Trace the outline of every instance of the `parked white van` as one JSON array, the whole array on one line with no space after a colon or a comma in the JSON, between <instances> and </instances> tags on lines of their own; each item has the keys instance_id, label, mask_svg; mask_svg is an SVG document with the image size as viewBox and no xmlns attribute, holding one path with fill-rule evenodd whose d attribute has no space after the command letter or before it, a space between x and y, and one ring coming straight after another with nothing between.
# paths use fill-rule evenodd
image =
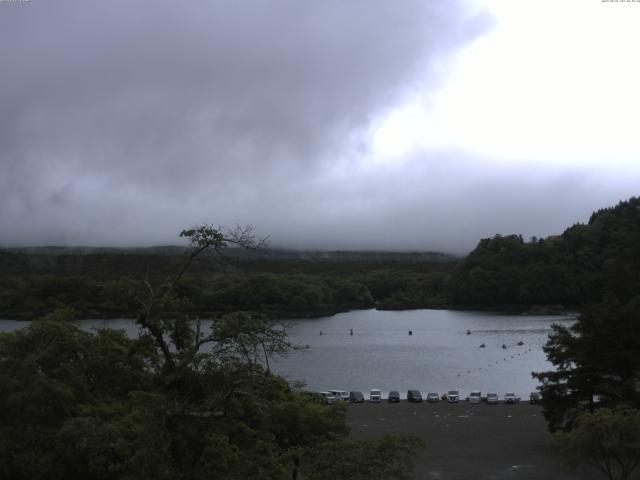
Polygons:
<instances>
[{"instance_id":1,"label":"parked white van","mask_svg":"<svg viewBox=\"0 0 640 480\"><path fill-rule=\"evenodd\" d=\"M381 402L381 391L378 389L372 389L371 391L370 389L369 401L374 403L378 403Z\"/></svg>"}]
</instances>

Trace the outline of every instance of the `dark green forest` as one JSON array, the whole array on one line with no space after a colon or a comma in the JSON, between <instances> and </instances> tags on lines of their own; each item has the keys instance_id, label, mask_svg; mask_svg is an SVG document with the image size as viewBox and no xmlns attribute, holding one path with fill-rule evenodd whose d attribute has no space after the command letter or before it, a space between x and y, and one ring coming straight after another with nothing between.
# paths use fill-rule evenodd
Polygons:
<instances>
[{"instance_id":1,"label":"dark green forest","mask_svg":"<svg viewBox=\"0 0 640 480\"><path fill-rule=\"evenodd\" d=\"M638 199L632 199L615 207L596 211L587 225L575 225L564 232L547 251L554 254L557 261L569 274L563 283L557 277L553 286L565 295L573 295L582 302L577 321L571 325L554 325L543 350L555 369L545 372L534 372L533 376L540 382L541 404L550 431L554 432L561 451L569 465L589 464L610 479L629 480L640 463L640 332L640 234L640 207ZM532 242L529 247L511 249L521 254L526 251L531 259L536 251L545 251L544 241L539 248ZM520 288L525 284L520 276L514 275L514 280Z\"/></svg>"},{"instance_id":2,"label":"dark green forest","mask_svg":"<svg viewBox=\"0 0 640 480\"><path fill-rule=\"evenodd\" d=\"M613 207L602 209L592 214L587 224L576 224L565 230L561 235L525 241L520 235L497 236L481 240L478 245L458 266L450 279L450 301L452 306L463 307L509 306L528 307L535 305L563 305L575 308L591 302L601 301L608 292L627 297L640 291L640 199L632 198Z\"/></svg>"},{"instance_id":3,"label":"dark green forest","mask_svg":"<svg viewBox=\"0 0 640 480\"><path fill-rule=\"evenodd\" d=\"M294 252L279 250L250 251L229 248L224 263L216 256L202 256L195 261L180 286L180 294L189 300L190 313L203 317L237 311L284 317L324 315L356 308L406 309L411 308L445 308L502 309L540 313L580 309L584 304L601 301L607 291L627 295L640 289L640 199L632 198L615 206L594 212L586 224L575 224L559 235L525 240L521 235L498 235L480 240L475 249L463 258L434 253L335 252ZM137 310L134 293L144 278L159 283L165 281L183 260L182 249L177 247L159 247L146 249L85 249L41 248L0 250L0 317L29 320L61 306L70 306L84 318L102 318L132 316Z\"/></svg>"},{"instance_id":4,"label":"dark green forest","mask_svg":"<svg viewBox=\"0 0 640 480\"><path fill-rule=\"evenodd\" d=\"M333 252L303 254L266 250L246 254L241 250L229 248L223 262L216 256L206 256L196 259L180 285L180 294L189 299L191 312L202 317L237 311L243 311L275 316L317 316L357 308L397 308L444 307L447 303L445 288L457 259L444 254L363 253ZM171 247L164 249L112 250L101 251L72 249L17 249L0 251L0 318L31 319L61 306L70 306L84 318L102 318L132 316L137 310L135 292L144 278L159 284L167 280L183 260L183 249Z\"/></svg>"}]
</instances>

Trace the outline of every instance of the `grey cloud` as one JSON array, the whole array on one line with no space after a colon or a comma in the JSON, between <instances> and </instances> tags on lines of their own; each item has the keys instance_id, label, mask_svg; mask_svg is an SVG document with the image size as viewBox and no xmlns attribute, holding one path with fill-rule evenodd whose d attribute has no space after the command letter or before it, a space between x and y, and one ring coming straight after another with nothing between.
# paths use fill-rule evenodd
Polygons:
<instances>
[{"instance_id":1,"label":"grey cloud","mask_svg":"<svg viewBox=\"0 0 640 480\"><path fill-rule=\"evenodd\" d=\"M347 140L409 91L416 77L436 85L440 80L430 66L489 27L491 20L481 15L467 15L462 1L436 2L409 0L401 3L378 0L303 2L288 0L235 2L227 1L59 0L55 2L0 3L0 40L2 75L0 79L0 243L146 244L171 242L182 226L200 221L254 223L269 231L291 232L281 242L298 245L319 237L339 247L341 224L367 224L374 233L379 214L370 207L387 211L408 201L401 196L380 201L371 196L360 175L336 185L324 181L324 171L336 162L344 162ZM355 247L380 246L365 235L360 243L356 236L343 241Z\"/></svg>"},{"instance_id":2,"label":"grey cloud","mask_svg":"<svg viewBox=\"0 0 640 480\"><path fill-rule=\"evenodd\" d=\"M586 222L593 211L637 194L635 175L623 180L616 174L595 173L588 168L576 167L545 169L535 163L498 165L490 161L467 156L461 151L424 152L401 166L386 166L367 168L340 181L330 178L315 183L283 192L285 207L273 205L266 209L264 220L274 231L274 238L296 247L312 246L345 249L357 248L384 249L438 250L464 255L475 246L479 239L497 234L521 234L525 237L556 235L575 222ZM270 216L268 212L279 212L280 217Z\"/></svg>"}]
</instances>

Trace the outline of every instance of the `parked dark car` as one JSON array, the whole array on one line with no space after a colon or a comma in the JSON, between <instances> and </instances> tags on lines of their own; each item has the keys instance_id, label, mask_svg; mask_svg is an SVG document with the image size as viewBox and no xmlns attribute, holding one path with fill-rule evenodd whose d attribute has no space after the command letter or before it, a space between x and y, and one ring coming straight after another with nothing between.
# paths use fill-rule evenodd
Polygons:
<instances>
[{"instance_id":1,"label":"parked dark car","mask_svg":"<svg viewBox=\"0 0 640 480\"><path fill-rule=\"evenodd\" d=\"M349 402L352 403L364 403L364 396L362 392L358 391L350 391L349 396Z\"/></svg>"},{"instance_id":2,"label":"parked dark car","mask_svg":"<svg viewBox=\"0 0 640 480\"><path fill-rule=\"evenodd\" d=\"M540 398L540 397L539 393L535 392L531 392L533 393L530 393L529 400L531 404L535 404L539 402Z\"/></svg>"},{"instance_id":3,"label":"parked dark car","mask_svg":"<svg viewBox=\"0 0 640 480\"><path fill-rule=\"evenodd\" d=\"M407 394L407 401L412 402L419 403L417 402L422 402L422 397L420 391L416 390L409 390Z\"/></svg>"},{"instance_id":4,"label":"parked dark car","mask_svg":"<svg viewBox=\"0 0 640 480\"><path fill-rule=\"evenodd\" d=\"M388 395L388 402L391 403L396 403L400 401L400 395L398 391L390 391Z\"/></svg>"}]
</instances>

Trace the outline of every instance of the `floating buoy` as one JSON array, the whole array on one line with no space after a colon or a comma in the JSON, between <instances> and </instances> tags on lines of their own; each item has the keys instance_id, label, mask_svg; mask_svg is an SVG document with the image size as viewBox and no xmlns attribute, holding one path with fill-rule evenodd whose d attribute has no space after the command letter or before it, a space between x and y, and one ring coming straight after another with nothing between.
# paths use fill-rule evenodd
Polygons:
<instances>
[{"instance_id":1,"label":"floating buoy","mask_svg":"<svg viewBox=\"0 0 640 480\"><path fill-rule=\"evenodd\" d=\"M408 333L411 337L412 334L412 330L409 330Z\"/></svg>"},{"instance_id":2,"label":"floating buoy","mask_svg":"<svg viewBox=\"0 0 640 480\"><path fill-rule=\"evenodd\" d=\"M507 348L505 344L503 344L502 347L504 349L506 349Z\"/></svg>"},{"instance_id":3,"label":"floating buoy","mask_svg":"<svg viewBox=\"0 0 640 480\"><path fill-rule=\"evenodd\" d=\"M466 333L468 334L466 335L468 335L472 334L471 333L470 329L469 331L468 329Z\"/></svg>"}]
</instances>

